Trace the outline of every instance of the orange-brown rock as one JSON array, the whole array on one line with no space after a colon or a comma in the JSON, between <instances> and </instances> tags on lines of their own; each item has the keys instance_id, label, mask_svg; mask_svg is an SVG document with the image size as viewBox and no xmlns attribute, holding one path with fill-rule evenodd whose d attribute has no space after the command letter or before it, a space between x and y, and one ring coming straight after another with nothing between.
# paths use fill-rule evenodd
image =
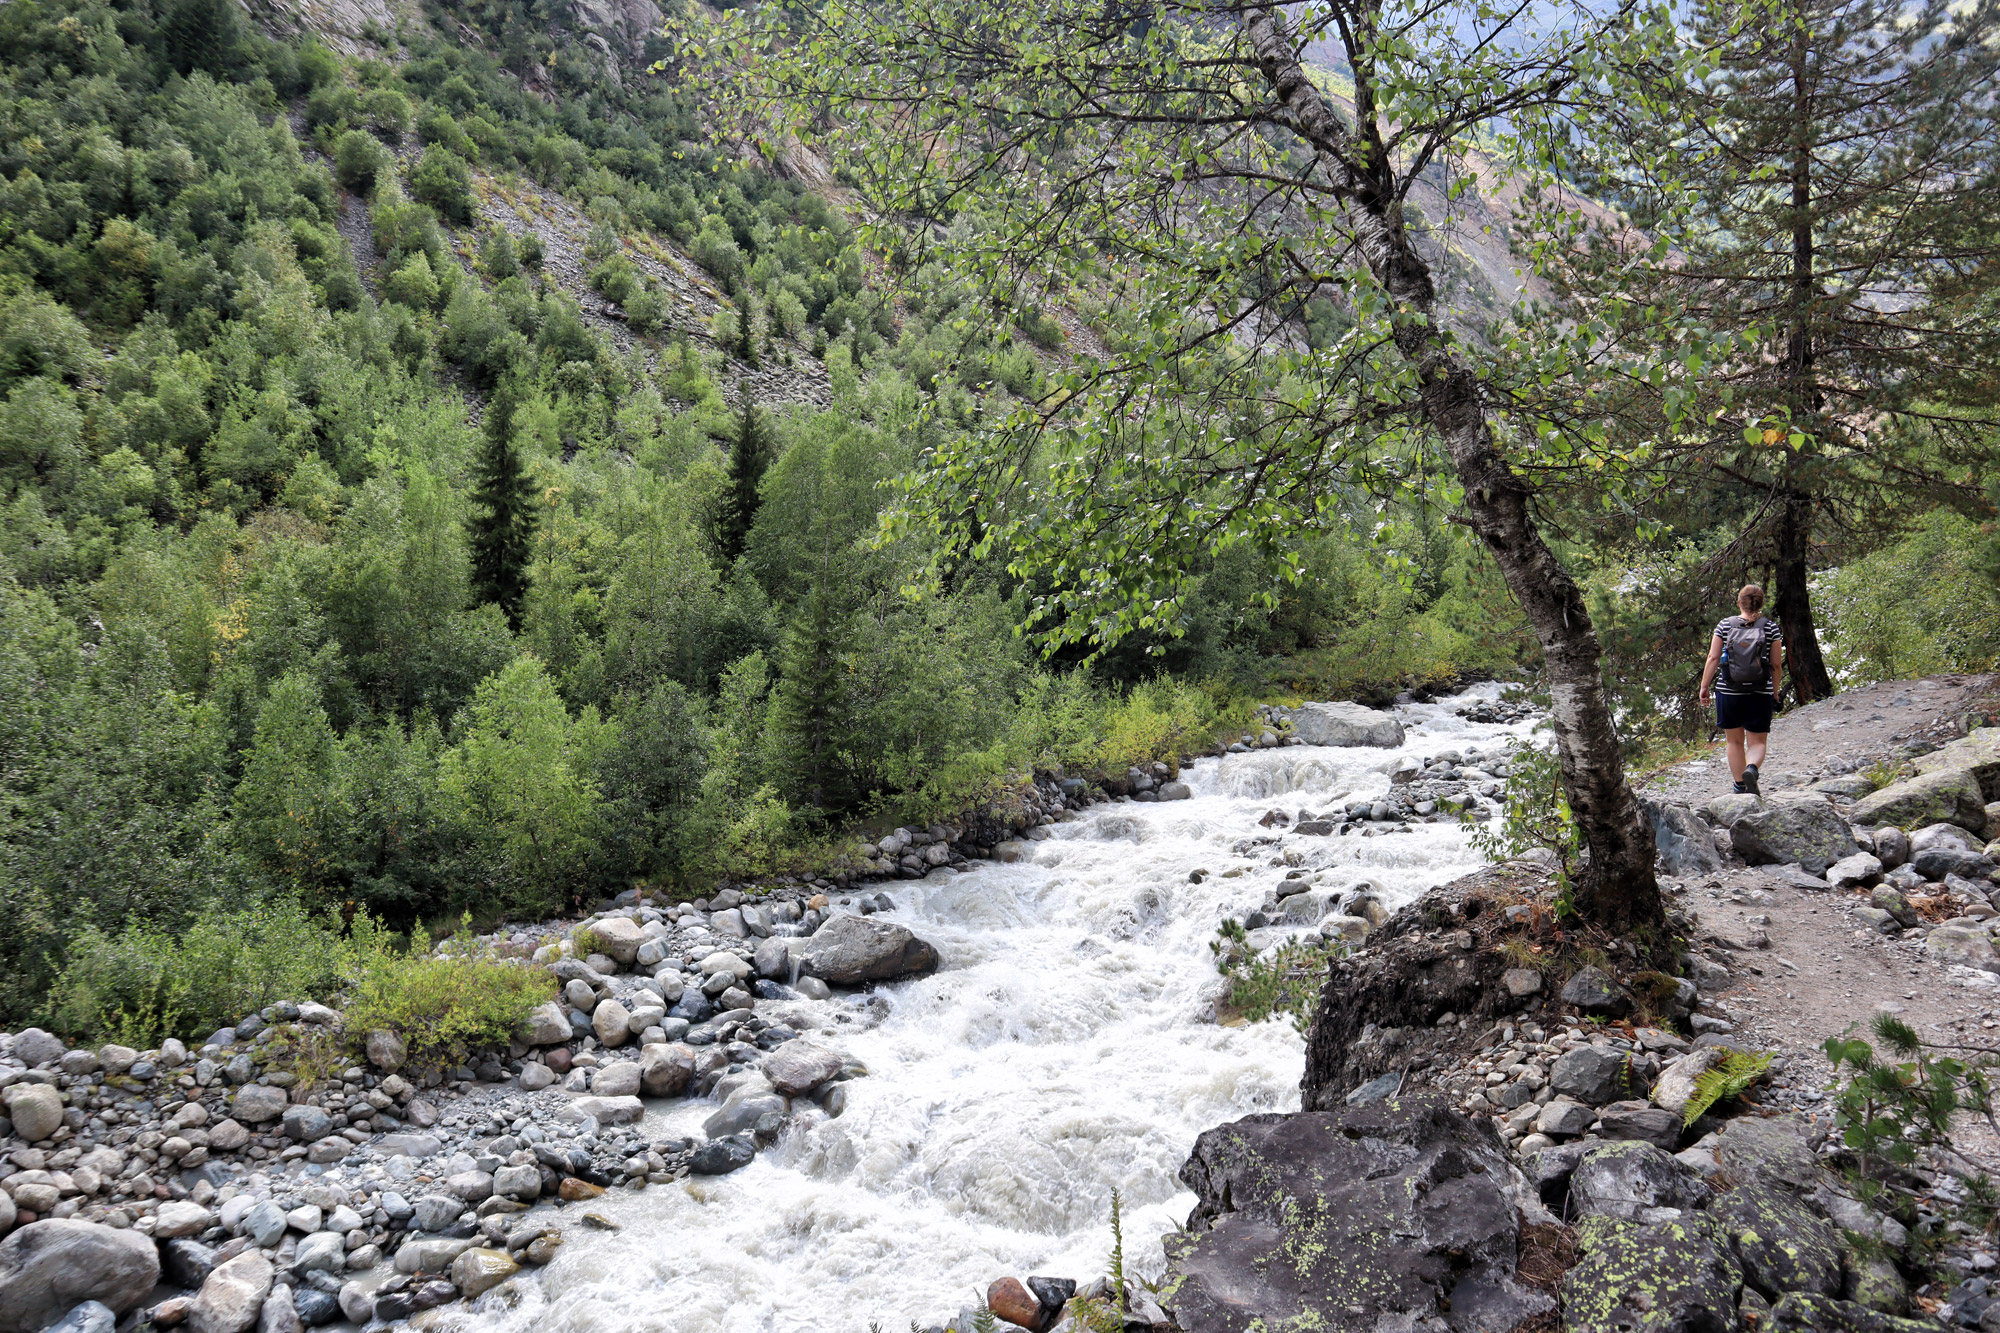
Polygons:
<instances>
[{"instance_id":1,"label":"orange-brown rock","mask_svg":"<svg viewBox=\"0 0 2000 1333\"><path fill-rule=\"evenodd\" d=\"M1039 1302L1018 1278L1008 1276L996 1280L988 1287L987 1302L989 1310L1001 1319L1031 1330L1039 1330L1041 1326L1041 1308Z\"/></svg>"},{"instance_id":2,"label":"orange-brown rock","mask_svg":"<svg viewBox=\"0 0 2000 1333\"><path fill-rule=\"evenodd\" d=\"M558 1192L561 1199L566 1202L577 1202L601 1197L605 1192L604 1188L575 1177L564 1177L560 1183Z\"/></svg>"}]
</instances>

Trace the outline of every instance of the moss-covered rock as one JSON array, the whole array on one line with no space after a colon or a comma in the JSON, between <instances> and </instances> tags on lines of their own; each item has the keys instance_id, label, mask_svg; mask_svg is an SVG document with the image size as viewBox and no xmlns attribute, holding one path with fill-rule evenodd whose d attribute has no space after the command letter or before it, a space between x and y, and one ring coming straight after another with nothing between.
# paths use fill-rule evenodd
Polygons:
<instances>
[{"instance_id":1,"label":"moss-covered rock","mask_svg":"<svg viewBox=\"0 0 2000 1333\"><path fill-rule=\"evenodd\" d=\"M1842 1245L1832 1225L1794 1196L1760 1185L1741 1185L1714 1199L1708 1210L1727 1232L1746 1280L1766 1296L1774 1299L1789 1292L1812 1292L1838 1297L1842 1290Z\"/></svg>"},{"instance_id":2,"label":"moss-covered rock","mask_svg":"<svg viewBox=\"0 0 2000 1333\"><path fill-rule=\"evenodd\" d=\"M1724 1228L1701 1213L1688 1213L1673 1221L1648 1224L1597 1217L1586 1218L1576 1229L1579 1261L1562 1282L1563 1329L1580 1333L1734 1333L1740 1326L1736 1304L1743 1280Z\"/></svg>"}]
</instances>

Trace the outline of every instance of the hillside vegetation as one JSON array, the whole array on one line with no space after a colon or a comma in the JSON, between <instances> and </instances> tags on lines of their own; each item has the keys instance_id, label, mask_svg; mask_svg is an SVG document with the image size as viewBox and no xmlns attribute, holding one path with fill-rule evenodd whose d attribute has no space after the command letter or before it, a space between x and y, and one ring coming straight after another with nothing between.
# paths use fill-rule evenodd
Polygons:
<instances>
[{"instance_id":1,"label":"hillside vegetation","mask_svg":"<svg viewBox=\"0 0 2000 1333\"><path fill-rule=\"evenodd\" d=\"M1018 630L1065 589L880 517L921 461L1024 401L1061 399L1060 374L1132 339L1108 285L995 318L977 288L915 251L863 249L850 177L719 134L655 32L604 43L570 11L544 14L508 0L406 14L322 41L282 6L253 25L231 0L15 0L0 15L0 738L0 1021L53 1020L73 951L159 950L200 922L382 919L392 926L544 914L646 883L696 895L721 881L837 865L846 830L950 817L1036 767L1093 773L1201 749L1270 693L1365 697L1534 662L1532 641L1488 558L1425 488L1421 453L1393 454L1327 489L1318 521L1197 560L1186 597L1139 634L1104 632L1046 655ZM1817 593L1846 677L1991 664L1998 644L1989 535L1974 521L1941 515L1853 539ZM1675 582L1755 499L1684 491L1666 543L1583 488L1551 491L1560 548L1592 589L1636 736L1688 736L1697 724L1676 636L1709 611L1680 607ZM1505 215L1473 198L1477 234L1430 239L1471 333L1502 304ZM1349 333L1348 313L1320 298L1282 336L1315 353ZM1421 198L1442 211L1449 173L1431 172Z\"/></svg>"},{"instance_id":2,"label":"hillside vegetation","mask_svg":"<svg viewBox=\"0 0 2000 1333\"><path fill-rule=\"evenodd\" d=\"M139 927L152 939L256 907L415 921L544 913L646 882L701 891L718 880L828 864L846 822L935 819L1034 766L1104 769L1189 750L1289 668L1321 691L1376 687L1514 660L1519 638L1482 611L1477 562L1435 521L1418 533L1418 579L1396 576L1348 536L1301 534L1316 578L1299 590L1268 587L1253 564L1216 564L1182 625L1097 659L1044 661L1013 630L1037 590L977 561L938 571L920 538L874 541L885 482L994 399L1029 392L1066 339L1055 317L968 346L946 287L900 305L868 284L869 261L828 197L711 151L670 80L633 77L574 40L514 53L549 82L538 97L495 58L413 23L368 59L257 31L225 0L123 5L97 0L19 0L0 9L0 505L0 772L5 785L0 1018L46 1018L70 948ZM496 6L462 15L507 52L526 15ZM1388 653L1358 628L1398 625Z\"/></svg>"}]
</instances>

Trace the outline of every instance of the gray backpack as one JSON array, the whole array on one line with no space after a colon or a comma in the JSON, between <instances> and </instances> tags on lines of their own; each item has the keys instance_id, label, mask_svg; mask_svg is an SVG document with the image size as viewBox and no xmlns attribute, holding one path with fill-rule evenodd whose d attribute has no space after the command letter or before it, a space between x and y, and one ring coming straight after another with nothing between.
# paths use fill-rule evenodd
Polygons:
<instances>
[{"instance_id":1,"label":"gray backpack","mask_svg":"<svg viewBox=\"0 0 2000 1333\"><path fill-rule=\"evenodd\" d=\"M1762 617L1754 624L1746 624L1741 617L1731 617L1735 624L1726 626L1723 636L1722 677L1729 685L1746 689L1768 688L1770 682L1769 617Z\"/></svg>"}]
</instances>

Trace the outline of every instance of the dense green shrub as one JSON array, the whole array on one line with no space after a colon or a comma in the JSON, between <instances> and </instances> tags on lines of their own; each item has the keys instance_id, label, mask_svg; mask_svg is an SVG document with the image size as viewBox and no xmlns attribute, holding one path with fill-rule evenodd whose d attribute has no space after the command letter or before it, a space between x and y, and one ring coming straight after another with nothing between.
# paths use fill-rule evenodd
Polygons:
<instances>
[{"instance_id":1,"label":"dense green shrub","mask_svg":"<svg viewBox=\"0 0 2000 1333\"><path fill-rule=\"evenodd\" d=\"M314 918L297 900L281 900L234 911L212 902L199 909L191 926L177 934L147 921L136 921L114 935L94 925L82 927L68 949L68 961L55 985L52 1008L57 1028L75 1040L115 1040L144 1050L170 1035L193 1040L279 1000L326 999L338 989L348 957L337 919Z\"/></svg>"},{"instance_id":2,"label":"dense green shrub","mask_svg":"<svg viewBox=\"0 0 2000 1333\"><path fill-rule=\"evenodd\" d=\"M359 193L372 192L384 174L390 170L393 159L378 139L365 131L350 130L338 136L334 148L335 175L341 184Z\"/></svg>"},{"instance_id":3,"label":"dense green shrub","mask_svg":"<svg viewBox=\"0 0 2000 1333\"><path fill-rule=\"evenodd\" d=\"M413 198L428 205L449 221L462 225L471 222L476 212L476 201L472 186L470 171L465 161L449 148L436 144L427 147L410 175L410 192Z\"/></svg>"},{"instance_id":4,"label":"dense green shrub","mask_svg":"<svg viewBox=\"0 0 2000 1333\"><path fill-rule=\"evenodd\" d=\"M2000 588L1993 569L1981 560L1991 541L1966 518L1942 508L1922 518L1904 540L1835 570L1820 579L1816 597L1829 664L1838 679L1855 683L1945 672L1991 670L2000 659Z\"/></svg>"},{"instance_id":5,"label":"dense green shrub","mask_svg":"<svg viewBox=\"0 0 2000 1333\"><path fill-rule=\"evenodd\" d=\"M376 948L358 960L358 975L347 997L347 1032L357 1044L372 1030L390 1030L402 1038L411 1064L421 1070L459 1064L474 1050L505 1045L517 1036L531 1010L555 996L555 979L545 968L476 954L432 953L428 937L419 931L406 953Z\"/></svg>"}]
</instances>

